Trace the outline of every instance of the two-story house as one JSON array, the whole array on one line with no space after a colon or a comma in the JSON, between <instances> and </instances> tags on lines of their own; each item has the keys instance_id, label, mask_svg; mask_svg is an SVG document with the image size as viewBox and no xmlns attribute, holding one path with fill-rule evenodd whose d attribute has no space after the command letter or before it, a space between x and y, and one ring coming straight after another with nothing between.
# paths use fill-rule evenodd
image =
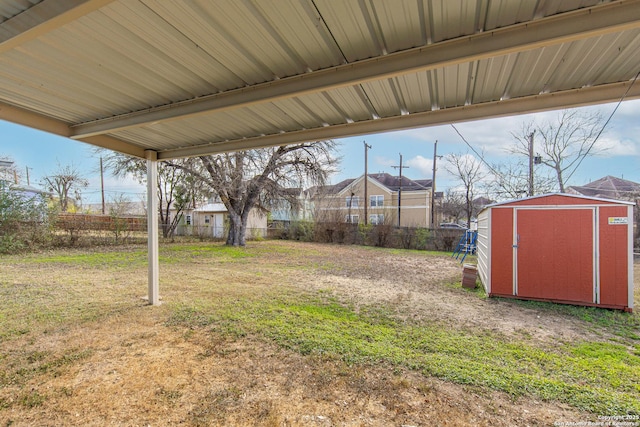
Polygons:
<instances>
[{"instance_id":1,"label":"two-story house","mask_svg":"<svg viewBox=\"0 0 640 427\"><path fill-rule=\"evenodd\" d=\"M365 195L365 182L364 175L354 179L347 179L334 185L322 187L315 192L314 200L318 220L323 221L380 224L384 224L417 227L429 227L431 223L431 179L419 180L412 180L406 177L393 176L387 173L368 174L366 182L366 199Z\"/></svg>"}]
</instances>

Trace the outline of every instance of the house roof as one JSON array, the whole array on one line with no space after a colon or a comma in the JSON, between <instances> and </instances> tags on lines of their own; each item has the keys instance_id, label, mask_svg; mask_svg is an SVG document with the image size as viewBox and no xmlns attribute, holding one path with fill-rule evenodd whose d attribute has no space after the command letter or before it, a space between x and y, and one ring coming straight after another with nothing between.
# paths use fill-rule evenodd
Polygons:
<instances>
[{"instance_id":1,"label":"house roof","mask_svg":"<svg viewBox=\"0 0 640 427\"><path fill-rule=\"evenodd\" d=\"M640 184L635 182L615 177L609 175L584 185L585 186L572 186L568 189L582 195L601 198L628 200L634 200L640 197Z\"/></svg>"},{"instance_id":2,"label":"house roof","mask_svg":"<svg viewBox=\"0 0 640 427\"><path fill-rule=\"evenodd\" d=\"M0 184L5 187L17 192L27 193L35 195L37 194L45 196L51 196L51 193L36 187L24 184L15 184L9 180L0 179Z\"/></svg>"},{"instance_id":3,"label":"house roof","mask_svg":"<svg viewBox=\"0 0 640 427\"><path fill-rule=\"evenodd\" d=\"M290 188L284 188L283 187L282 192L285 193L290 196L298 196L302 193L303 189L299 187L294 187Z\"/></svg>"},{"instance_id":4,"label":"house roof","mask_svg":"<svg viewBox=\"0 0 640 427\"><path fill-rule=\"evenodd\" d=\"M200 206L193 210L195 212L227 212L227 209L223 203L208 203L201 206Z\"/></svg>"},{"instance_id":5,"label":"house roof","mask_svg":"<svg viewBox=\"0 0 640 427\"><path fill-rule=\"evenodd\" d=\"M410 179L405 176L402 176L400 181L400 176L396 176L386 173L380 173L376 174L368 174L369 177L379 182L390 190L393 191L398 191L401 187L403 191L422 191L431 188L432 179L414 180Z\"/></svg>"},{"instance_id":6,"label":"house roof","mask_svg":"<svg viewBox=\"0 0 640 427\"><path fill-rule=\"evenodd\" d=\"M368 174L369 179L373 179L391 191L398 191L400 188L400 177L385 173ZM431 188L432 179L412 180L404 176L402 178L402 191L423 191ZM362 179L362 176L358 178L352 178L346 179L334 185L325 186L318 190L320 190L327 194L338 194L357 181Z\"/></svg>"},{"instance_id":7,"label":"house roof","mask_svg":"<svg viewBox=\"0 0 640 427\"><path fill-rule=\"evenodd\" d=\"M353 183L353 182L357 180L353 178L349 178L339 182L339 183L333 185L319 186L315 187L309 190L314 194L319 192L325 194L335 194L339 193Z\"/></svg>"},{"instance_id":8,"label":"house roof","mask_svg":"<svg viewBox=\"0 0 640 427\"><path fill-rule=\"evenodd\" d=\"M495 201L485 197L481 196L482 197L478 197L473 200L473 204L480 206L486 206L491 204L495 202Z\"/></svg>"},{"instance_id":9,"label":"house roof","mask_svg":"<svg viewBox=\"0 0 640 427\"><path fill-rule=\"evenodd\" d=\"M0 119L6 120L143 158L168 159L450 123L620 100L640 97L640 84L632 85L640 64L640 0L582 0L578 1L502 0L453 1L447 0L350 1L318 0L211 1L51 0L0 0Z\"/></svg>"}]
</instances>

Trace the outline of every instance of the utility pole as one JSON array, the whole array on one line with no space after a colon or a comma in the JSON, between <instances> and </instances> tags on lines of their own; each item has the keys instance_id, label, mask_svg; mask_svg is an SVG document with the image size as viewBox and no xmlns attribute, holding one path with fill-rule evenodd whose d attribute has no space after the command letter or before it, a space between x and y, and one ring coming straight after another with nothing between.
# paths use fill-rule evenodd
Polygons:
<instances>
[{"instance_id":1,"label":"utility pole","mask_svg":"<svg viewBox=\"0 0 640 427\"><path fill-rule=\"evenodd\" d=\"M400 152L399 157L400 155L400 161L399 166L391 166L394 168L399 169L399 179L398 200L398 227L400 227L401 221L401 203L402 181L402 169L404 168L408 168L408 166L403 166L402 163L402 155Z\"/></svg>"},{"instance_id":2,"label":"utility pole","mask_svg":"<svg viewBox=\"0 0 640 427\"><path fill-rule=\"evenodd\" d=\"M355 194L352 190L349 200L348 213L348 223L351 224L352 222L352 214L351 216L352 208L352 202Z\"/></svg>"},{"instance_id":3,"label":"utility pole","mask_svg":"<svg viewBox=\"0 0 640 427\"><path fill-rule=\"evenodd\" d=\"M100 159L100 169L101 187L102 207L102 215L105 215L106 210L105 207L105 198L104 187L103 166L103 160L101 156Z\"/></svg>"},{"instance_id":4,"label":"utility pole","mask_svg":"<svg viewBox=\"0 0 640 427\"><path fill-rule=\"evenodd\" d=\"M29 173L29 169L33 169L32 168L26 167L26 173L27 185L30 186L30 180Z\"/></svg>"},{"instance_id":5,"label":"utility pole","mask_svg":"<svg viewBox=\"0 0 640 427\"><path fill-rule=\"evenodd\" d=\"M528 152L529 150L529 172L528 193L529 197L534 195L534 144L533 146L534 139L534 135L535 131L529 135Z\"/></svg>"},{"instance_id":6,"label":"utility pole","mask_svg":"<svg viewBox=\"0 0 640 427\"><path fill-rule=\"evenodd\" d=\"M436 181L436 169L437 171L436 165L437 159L443 156L437 156L437 139L434 144L433 167L432 181L431 202L431 228L434 229L435 227L435 203Z\"/></svg>"},{"instance_id":7,"label":"utility pole","mask_svg":"<svg viewBox=\"0 0 640 427\"><path fill-rule=\"evenodd\" d=\"M368 180L368 149L373 148L365 142L367 141L363 141L364 147L364 224L367 225L368 223L368 206L369 202L368 197L368 186L367 188Z\"/></svg>"}]
</instances>

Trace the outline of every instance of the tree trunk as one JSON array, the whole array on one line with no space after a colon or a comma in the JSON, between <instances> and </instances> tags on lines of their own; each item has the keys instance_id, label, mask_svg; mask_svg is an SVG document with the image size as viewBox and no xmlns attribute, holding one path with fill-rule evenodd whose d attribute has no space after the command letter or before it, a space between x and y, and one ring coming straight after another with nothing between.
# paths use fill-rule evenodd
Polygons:
<instances>
[{"instance_id":1,"label":"tree trunk","mask_svg":"<svg viewBox=\"0 0 640 427\"><path fill-rule=\"evenodd\" d=\"M470 194L469 187L467 187L466 196L466 208L467 224L467 228L470 228L471 220L473 212L473 208L472 197L474 197Z\"/></svg>"},{"instance_id":2,"label":"tree trunk","mask_svg":"<svg viewBox=\"0 0 640 427\"><path fill-rule=\"evenodd\" d=\"M558 182L559 188L559 192L561 193L565 193L564 183L563 180L562 171L559 166L555 166L557 167L555 168Z\"/></svg>"},{"instance_id":3,"label":"tree trunk","mask_svg":"<svg viewBox=\"0 0 640 427\"><path fill-rule=\"evenodd\" d=\"M246 243L245 238L246 223L243 220L241 216L234 212L229 211L229 215L230 225L228 237L225 245L234 246L245 246Z\"/></svg>"},{"instance_id":4,"label":"tree trunk","mask_svg":"<svg viewBox=\"0 0 640 427\"><path fill-rule=\"evenodd\" d=\"M173 242L174 235L180 221L183 216L182 209L178 209L175 216L171 221L167 236L165 237L170 237Z\"/></svg>"},{"instance_id":5,"label":"tree trunk","mask_svg":"<svg viewBox=\"0 0 640 427\"><path fill-rule=\"evenodd\" d=\"M159 209L161 225L163 236L165 239L169 237L169 231L170 231L168 222L169 216L169 207L167 207L166 214L163 208Z\"/></svg>"}]
</instances>

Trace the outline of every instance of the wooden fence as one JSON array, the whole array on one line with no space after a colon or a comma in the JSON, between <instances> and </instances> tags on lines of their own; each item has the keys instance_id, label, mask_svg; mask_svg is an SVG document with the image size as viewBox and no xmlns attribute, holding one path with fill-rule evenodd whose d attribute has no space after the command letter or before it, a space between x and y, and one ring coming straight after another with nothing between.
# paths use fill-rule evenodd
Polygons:
<instances>
[{"instance_id":1,"label":"wooden fence","mask_svg":"<svg viewBox=\"0 0 640 427\"><path fill-rule=\"evenodd\" d=\"M143 216L130 216L116 217L108 215L76 214L65 213L57 215L56 228L66 231L76 230L77 231L111 231L116 230L139 231L147 231L147 219Z\"/></svg>"}]
</instances>

